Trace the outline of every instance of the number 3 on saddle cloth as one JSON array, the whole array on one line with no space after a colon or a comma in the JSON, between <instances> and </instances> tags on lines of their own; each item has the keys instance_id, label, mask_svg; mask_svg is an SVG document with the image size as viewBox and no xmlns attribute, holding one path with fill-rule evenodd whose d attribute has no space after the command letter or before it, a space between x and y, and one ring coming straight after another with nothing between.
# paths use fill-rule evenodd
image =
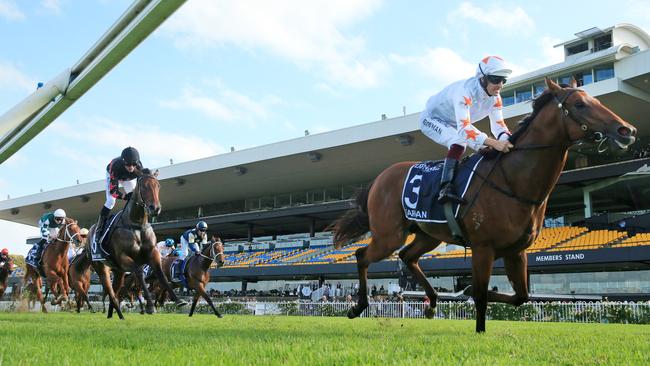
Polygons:
<instances>
[{"instance_id":1,"label":"number 3 on saddle cloth","mask_svg":"<svg viewBox=\"0 0 650 366\"><path fill-rule=\"evenodd\" d=\"M402 196L402 205L407 219L417 221L437 223L447 223L444 213L444 209L442 204L438 202L443 161L426 161L411 166L405 180ZM474 171L484 156L479 154L475 154L463 160L457 169L454 184L456 190L460 197L464 196L474 175ZM454 204L453 210L455 218L458 216L460 205Z\"/></svg>"}]
</instances>

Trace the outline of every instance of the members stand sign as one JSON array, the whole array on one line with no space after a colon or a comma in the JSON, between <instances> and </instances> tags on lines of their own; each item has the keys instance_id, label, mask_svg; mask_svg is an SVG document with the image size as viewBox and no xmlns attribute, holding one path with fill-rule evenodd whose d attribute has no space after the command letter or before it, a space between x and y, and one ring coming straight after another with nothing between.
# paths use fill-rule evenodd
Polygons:
<instances>
[{"instance_id":1,"label":"members stand sign","mask_svg":"<svg viewBox=\"0 0 650 366\"><path fill-rule=\"evenodd\" d=\"M569 261L573 262L578 261L582 261L586 259L585 253L579 252L581 253L572 252L574 253L566 253L550 254L546 253L540 254L536 254L533 259L533 262L537 263L552 262L562 262Z\"/></svg>"}]
</instances>

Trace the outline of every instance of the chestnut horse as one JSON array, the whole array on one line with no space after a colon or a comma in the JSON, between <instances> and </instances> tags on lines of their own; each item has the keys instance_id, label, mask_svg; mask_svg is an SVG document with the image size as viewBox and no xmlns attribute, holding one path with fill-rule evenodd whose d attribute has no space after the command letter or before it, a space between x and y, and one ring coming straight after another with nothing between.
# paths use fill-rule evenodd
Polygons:
<instances>
[{"instance_id":1,"label":"chestnut horse","mask_svg":"<svg viewBox=\"0 0 650 366\"><path fill-rule=\"evenodd\" d=\"M69 245L74 242L76 244L81 243L80 232L81 228L78 226L77 221L67 217L64 222L64 227L60 230L56 238L43 250L42 259L43 271L45 275L48 289L54 296L51 302L52 305L60 304L68 300L69 285L68 280L68 271L69 265L67 256ZM26 271L23 279L23 283L22 287L32 292L41 303L42 311L47 312L45 306L45 298L42 294L41 290L42 284L41 276L38 270L30 265L26 265ZM26 286L26 282L31 279L33 286Z\"/></svg>"},{"instance_id":2,"label":"chestnut horse","mask_svg":"<svg viewBox=\"0 0 650 366\"><path fill-rule=\"evenodd\" d=\"M508 154L495 153L496 157L483 161L475 171L476 177L465 194L468 204L462 206L458 218L472 251L472 285L470 290L476 306L476 332L484 332L487 302L502 302L518 306L527 301L528 295L526 250L533 242L541 230L548 198L558 179L565 163L569 148L579 142L608 142L612 149L625 149L635 141L636 129L582 90L571 87L561 87L547 78L547 89L533 102L533 112L521 122L519 127L510 139L515 148ZM422 286L431 302L425 314L431 318L438 294L428 282L418 263L420 256L434 249L442 242L456 243L447 225L406 220L400 199L408 169L416 162L403 162L394 164L379 174L370 187L357 195L357 207L350 210L333 224L336 246L351 241L370 231L372 235L371 244L355 251L360 282L358 303L349 310L348 318L358 317L367 307L367 269L370 264L384 259L402 246L408 233L416 234L414 241L400 251L399 256ZM503 258L506 273L516 293L512 295L487 290L495 258Z\"/></svg>"},{"instance_id":3,"label":"chestnut horse","mask_svg":"<svg viewBox=\"0 0 650 366\"><path fill-rule=\"evenodd\" d=\"M13 264L13 259L9 257L8 260L4 260L0 261L0 301L3 295L7 288L9 274L12 272Z\"/></svg>"},{"instance_id":4,"label":"chestnut horse","mask_svg":"<svg viewBox=\"0 0 650 366\"><path fill-rule=\"evenodd\" d=\"M192 316L199 298L203 298L211 307L214 313L217 317L221 318L222 316L216 308L211 298L206 292L205 288L209 280L209 269L213 262L217 262L217 267L222 267L225 261L223 253L223 244L218 237L212 235L212 240L202 249L200 253L188 257L185 267L185 277L190 289L194 290L193 300L189 314L190 318ZM171 265L178 258L174 256L168 256L163 261L163 270L166 276L171 280ZM164 303L164 292L158 299L159 304ZM180 284L173 284L171 286L180 287Z\"/></svg>"},{"instance_id":5,"label":"chestnut horse","mask_svg":"<svg viewBox=\"0 0 650 366\"><path fill-rule=\"evenodd\" d=\"M75 291L76 311L79 313L85 302L88 308L92 313L94 310L89 302L88 293L91 281L91 260L85 252L79 254L71 261L68 273L68 280L71 287Z\"/></svg>"},{"instance_id":6,"label":"chestnut horse","mask_svg":"<svg viewBox=\"0 0 650 366\"><path fill-rule=\"evenodd\" d=\"M110 299L107 317L111 318L115 309L120 319L124 319L115 292L122 287L126 271L136 273L136 278L144 293L147 303L146 310L147 314L153 314L154 308L151 296L145 284L142 268L147 263L154 271L156 277L178 306L186 305L185 301L177 298L162 272L160 255L156 247L156 236L151 226L148 222L149 216L154 217L160 213L161 207L159 196L160 185L157 179L158 171L153 173L148 169L144 169L142 175L138 178L136 187L119 218L113 223L114 227L107 240L106 251L111 255L107 262L93 261L92 265L99 277L104 288ZM88 237L94 238L96 225L92 225ZM90 244L93 240L88 240L86 251L90 257ZM110 283L110 270L114 271L113 284Z\"/></svg>"}]
</instances>

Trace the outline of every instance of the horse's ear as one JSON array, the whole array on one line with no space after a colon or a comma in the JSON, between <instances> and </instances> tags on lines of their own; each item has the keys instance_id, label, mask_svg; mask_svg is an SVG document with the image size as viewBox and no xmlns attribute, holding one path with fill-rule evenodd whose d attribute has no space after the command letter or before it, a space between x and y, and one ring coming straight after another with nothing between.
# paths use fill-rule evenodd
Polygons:
<instances>
[{"instance_id":1,"label":"horse's ear","mask_svg":"<svg viewBox=\"0 0 650 366\"><path fill-rule=\"evenodd\" d=\"M557 91L561 89L559 85L554 82L554 81L547 77L545 77L545 81L548 89L552 91Z\"/></svg>"},{"instance_id":2,"label":"horse's ear","mask_svg":"<svg viewBox=\"0 0 650 366\"><path fill-rule=\"evenodd\" d=\"M159 171L157 168L156 170L153 174L153 176L157 178L159 173Z\"/></svg>"},{"instance_id":3,"label":"horse's ear","mask_svg":"<svg viewBox=\"0 0 650 366\"><path fill-rule=\"evenodd\" d=\"M573 75L569 84L571 87L572 88L576 88L578 87L577 82L577 81Z\"/></svg>"}]
</instances>

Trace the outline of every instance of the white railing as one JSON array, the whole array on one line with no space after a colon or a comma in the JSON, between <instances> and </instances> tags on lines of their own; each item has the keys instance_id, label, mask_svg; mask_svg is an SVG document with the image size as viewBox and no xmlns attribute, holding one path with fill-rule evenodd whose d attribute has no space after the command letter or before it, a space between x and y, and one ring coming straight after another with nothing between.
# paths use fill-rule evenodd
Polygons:
<instances>
[{"instance_id":1,"label":"white railing","mask_svg":"<svg viewBox=\"0 0 650 366\"><path fill-rule=\"evenodd\" d=\"M546 322L619 323L631 323L650 324L650 303L614 302L530 302L518 307L502 304L488 304L487 319ZM270 315L305 316L347 316L348 309L355 303L339 302L264 302L249 301L245 302L216 302L215 306L224 314L247 314L259 316ZM370 303L369 307L362 313L360 317L412 318L424 318L428 304L420 302L382 302L380 303ZM475 319L475 310L472 302L439 302L434 310L434 319ZM0 304L0 311L15 311L21 305L3 300ZM178 310L172 303L168 303L158 312L189 312L189 306ZM196 313L212 313L211 309L205 302L197 304ZM140 312L140 306L128 307L123 303L123 312ZM102 302L91 302L96 311L102 310ZM61 307L47 305L48 311L62 311ZM30 311L39 311L39 305ZM66 311L72 311L73 307L66 307Z\"/></svg>"}]
</instances>

